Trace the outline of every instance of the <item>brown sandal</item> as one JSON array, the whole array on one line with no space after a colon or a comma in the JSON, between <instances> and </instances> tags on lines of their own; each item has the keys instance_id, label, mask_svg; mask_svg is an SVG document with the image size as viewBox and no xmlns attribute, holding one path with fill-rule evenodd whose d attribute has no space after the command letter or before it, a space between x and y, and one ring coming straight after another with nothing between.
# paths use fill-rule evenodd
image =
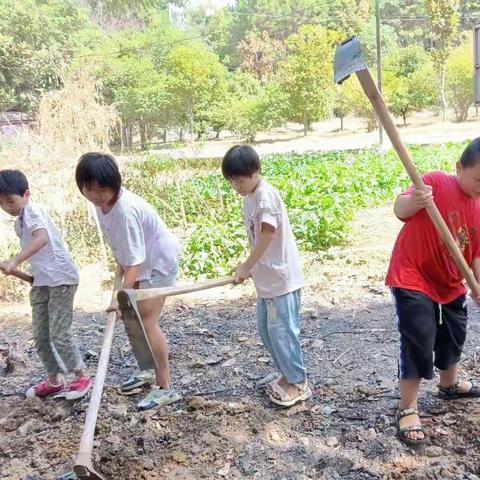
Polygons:
<instances>
[{"instance_id":1,"label":"brown sandal","mask_svg":"<svg viewBox=\"0 0 480 480\"><path fill-rule=\"evenodd\" d=\"M404 409L400 409L397 414L397 435L400 440L407 445L412 447L416 447L424 445L428 442L428 438L422 425L421 424L413 425L401 428L400 425L400 420L408 416L415 415L419 415L418 410L413 408L408 408ZM412 432L419 432L423 433L423 438L419 439L412 439L407 435Z\"/></svg>"}]
</instances>

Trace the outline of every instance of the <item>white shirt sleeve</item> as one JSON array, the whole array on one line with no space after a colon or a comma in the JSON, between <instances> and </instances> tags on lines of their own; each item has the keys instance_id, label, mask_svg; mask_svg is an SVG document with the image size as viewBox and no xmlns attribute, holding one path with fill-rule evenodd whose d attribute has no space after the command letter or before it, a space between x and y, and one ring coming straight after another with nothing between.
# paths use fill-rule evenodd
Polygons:
<instances>
[{"instance_id":1,"label":"white shirt sleeve","mask_svg":"<svg viewBox=\"0 0 480 480\"><path fill-rule=\"evenodd\" d=\"M274 228L278 228L279 223L279 219L281 212L278 200L275 196L268 192L261 192L258 199L256 208L257 214L256 216L258 223L266 223L274 227Z\"/></svg>"},{"instance_id":2,"label":"white shirt sleeve","mask_svg":"<svg viewBox=\"0 0 480 480\"><path fill-rule=\"evenodd\" d=\"M127 266L134 266L142 264L145 260L146 256L145 245L145 241L140 218L136 212L129 212L120 223L119 228L123 231L118 232L123 236L124 240L121 263Z\"/></svg>"},{"instance_id":3,"label":"white shirt sleeve","mask_svg":"<svg viewBox=\"0 0 480 480\"><path fill-rule=\"evenodd\" d=\"M24 228L31 234L35 231L40 229L44 229L48 231L48 221L45 214L42 209L38 206L30 203L24 213L23 222Z\"/></svg>"}]
</instances>

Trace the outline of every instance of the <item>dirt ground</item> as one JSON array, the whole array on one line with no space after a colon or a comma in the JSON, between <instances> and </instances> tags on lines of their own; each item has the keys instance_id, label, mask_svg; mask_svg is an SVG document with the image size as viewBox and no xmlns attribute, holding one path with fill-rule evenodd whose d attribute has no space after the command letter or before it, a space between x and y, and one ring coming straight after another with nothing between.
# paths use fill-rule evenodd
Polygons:
<instances>
[{"instance_id":1,"label":"dirt ground","mask_svg":"<svg viewBox=\"0 0 480 480\"><path fill-rule=\"evenodd\" d=\"M116 385L136 368L121 323L117 327L95 439L94 466L108 479L227 479L302 480L307 479L478 480L480 476L480 413L478 401L460 401L449 404L436 398L434 381L424 384L419 405L432 444L422 451L412 452L395 439L394 417L397 403L396 374L397 333L390 297L382 282L398 224L388 207L361 212L354 223L351 244L329 250L320 262L308 258L308 287L304 289L302 341L314 394L313 399L288 411L271 405L256 382L274 369L256 333L254 299L252 286L213 290L204 296L186 296L168 304L161 323L169 338L174 382L185 397L181 402L152 413L136 413L135 405L141 396L121 396ZM72 468L89 399L71 403L61 400L23 399L24 390L43 374L32 343L26 306L3 306L0 311L0 356L4 362L0 376L0 471L2 480L51 480ZM96 303L88 304L85 292L80 292L75 328L88 366L94 371L103 335L105 317ZM462 363L462 375L480 378L480 330L477 308L471 304L469 335ZM13 357L15 370L9 374L5 359Z\"/></svg>"}]
</instances>

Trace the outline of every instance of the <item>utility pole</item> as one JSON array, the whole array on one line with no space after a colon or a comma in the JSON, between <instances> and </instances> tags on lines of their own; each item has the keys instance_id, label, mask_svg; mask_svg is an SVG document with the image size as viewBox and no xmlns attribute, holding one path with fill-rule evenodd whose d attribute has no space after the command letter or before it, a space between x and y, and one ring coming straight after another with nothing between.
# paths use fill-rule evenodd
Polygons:
<instances>
[{"instance_id":1,"label":"utility pole","mask_svg":"<svg viewBox=\"0 0 480 480\"><path fill-rule=\"evenodd\" d=\"M380 92L382 92L382 75L381 52L381 46L380 23L380 11L379 0L375 0L376 20L376 46L377 68L377 85ZM383 146L383 128L379 122L379 144Z\"/></svg>"}]
</instances>

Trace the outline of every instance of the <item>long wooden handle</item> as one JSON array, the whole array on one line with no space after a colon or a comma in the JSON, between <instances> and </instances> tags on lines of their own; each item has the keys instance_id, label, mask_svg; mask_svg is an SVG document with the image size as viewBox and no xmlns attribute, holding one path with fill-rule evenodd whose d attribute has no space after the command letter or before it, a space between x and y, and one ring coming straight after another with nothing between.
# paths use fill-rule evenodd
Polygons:
<instances>
[{"instance_id":1,"label":"long wooden handle","mask_svg":"<svg viewBox=\"0 0 480 480\"><path fill-rule=\"evenodd\" d=\"M33 282L33 276L32 276L21 271L17 269L15 269L9 274L16 277L28 283L32 284ZM0 262L0 270L3 269L5 264L2 262Z\"/></svg>"},{"instance_id":2,"label":"long wooden handle","mask_svg":"<svg viewBox=\"0 0 480 480\"><path fill-rule=\"evenodd\" d=\"M368 69L356 72L359 81L365 93L369 99L378 117L408 174L415 186L420 189L426 190L426 186L417 171L409 152L400 138L398 130L388 109ZM480 287L460 250L460 249L448 227L434 202L426 208L427 212L459 269L461 273L467 282L475 297L480 296Z\"/></svg>"},{"instance_id":3,"label":"long wooden handle","mask_svg":"<svg viewBox=\"0 0 480 480\"><path fill-rule=\"evenodd\" d=\"M91 456L92 452L95 427L102 396L104 383L112 344L114 329L117 317L117 312L110 312L107 319L107 323L94 382L84 425L74 469L82 472L82 467L92 470L92 465ZM121 275L117 275L114 282L114 286L112 294L112 299L116 297L116 292L121 285L122 280Z\"/></svg>"},{"instance_id":4,"label":"long wooden handle","mask_svg":"<svg viewBox=\"0 0 480 480\"><path fill-rule=\"evenodd\" d=\"M162 296L167 297L182 294L190 293L226 285L233 283L233 277L223 277L221 278L209 281L199 284L158 288L135 290L135 296L137 301L141 301ZM127 290L122 290L127 293Z\"/></svg>"}]
</instances>

